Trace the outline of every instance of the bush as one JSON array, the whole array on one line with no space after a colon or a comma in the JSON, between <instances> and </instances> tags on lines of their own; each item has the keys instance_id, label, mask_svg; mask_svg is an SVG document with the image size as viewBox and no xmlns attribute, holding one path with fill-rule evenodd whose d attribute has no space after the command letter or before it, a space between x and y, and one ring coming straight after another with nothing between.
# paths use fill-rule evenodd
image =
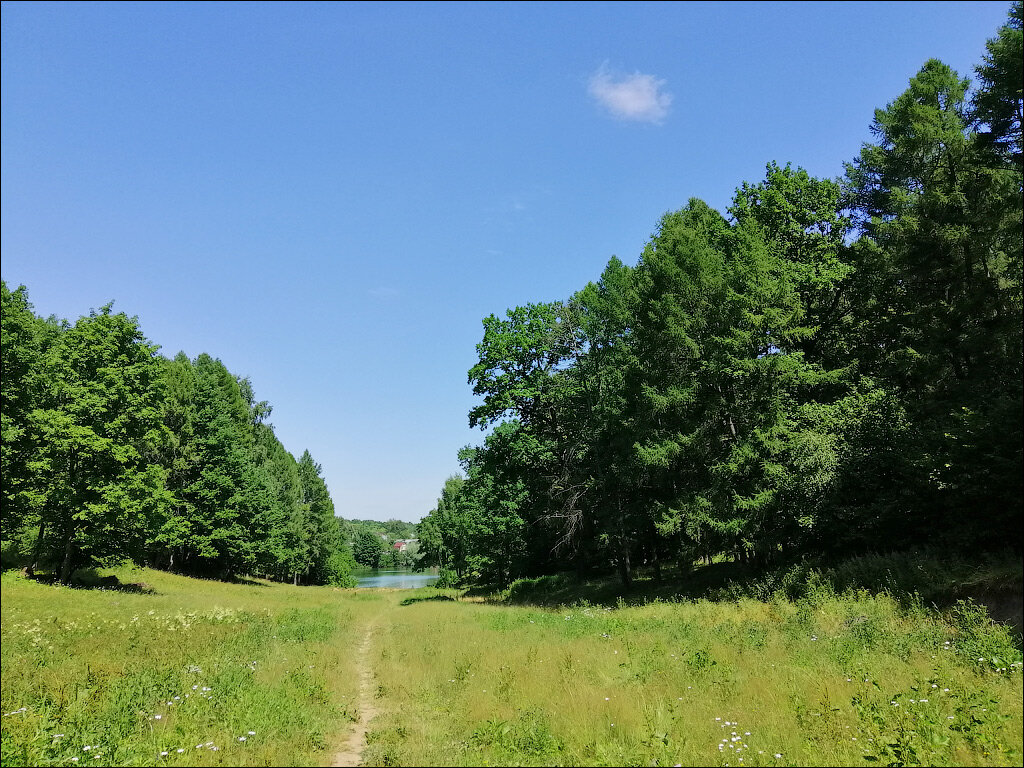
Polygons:
<instances>
[{"instance_id":1,"label":"bush","mask_svg":"<svg viewBox=\"0 0 1024 768\"><path fill-rule=\"evenodd\" d=\"M352 573L355 563L351 555L347 549L333 552L326 565L327 581L332 586L343 588L353 588L357 586L357 582Z\"/></svg>"},{"instance_id":2,"label":"bush","mask_svg":"<svg viewBox=\"0 0 1024 768\"><path fill-rule=\"evenodd\" d=\"M991 620L985 608L975 604L969 600L960 600L950 612L949 618L956 631L954 646L963 658L991 671L1004 673L1013 667L1021 667L1022 655L1015 642L1013 634L1009 628Z\"/></svg>"},{"instance_id":3,"label":"bush","mask_svg":"<svg viewBox=\"0 0 1024 768\"><path fill-rule=\"evenodd\" d=\"M447 589L459 586L459 579L457 574L453 569L441 568L439 572L439 577L434 586L439 589Z\"/></svg>"}]
</instances>

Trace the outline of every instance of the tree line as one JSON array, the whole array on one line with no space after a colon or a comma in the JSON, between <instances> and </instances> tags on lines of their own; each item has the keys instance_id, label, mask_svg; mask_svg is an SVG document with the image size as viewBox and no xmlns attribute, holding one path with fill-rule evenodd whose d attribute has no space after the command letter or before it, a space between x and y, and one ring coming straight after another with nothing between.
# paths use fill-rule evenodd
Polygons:
<instances>
[{"instance_id":1,"label":"tree line","mask_svg":"<svg viewBox=\"0 0 1024 768\"><path fill-rule=\"evenodd\" d=\"M352 554L344 542L321 468L307 450L297 461L281 444L268 420L271 405L256 399L250 380L233 375L221 361L203 353L193 360L182 353L168 360L144 337L137 318L114 312L110 304L73 322L35 316L24 285L11 291L4 281L2 288L2 509L0 535L28 554L28 572L49 564L66 583L78 568L132 561L195 576L226 578L246 574L306 584L351 585Z\"/></svg>"},{"instance_id":2,"label":"tree line","mask_svg":"<svg viewBox=\"0 0 1024 768\"><path fill-rule=\"evenodd\" d=\"M444 580L475 579L499 583L560 570L617 568L626 584L640 561L659 574L669 563L687 572L696 562L724 554L763 566L789 558L931 544L963 550L1022 546L1022 10L1017 1L976 69L976 86L937 59L926 62L904 93L873 116L872 136L838 179L816 179L799 167L769 163L763 181L741 184L725 214L697 199L663 216L635 267L612 257L599 278L563 301L530 303L487 318L469 379L481 401L469 414L470 425L490 430L482 444L459 452L464 474L447 479L435 509L419 525L424 562L442 566Z\"/></svg>"},{"instance_id":3,"label":"tree line","mask_svg":"<svg viewBox=\"0 0 1024 768\"><path fill-rule=\"evenodd\" d=\"M392 518L384 522L354 519L341 521L343 539L350 544L355 562L360 566L371 569L384 568L417 568L419 561L416 534L416 524ZM413 540L400 550L394 548L394 544L399 540L407 542Z\"/></svg>"}]
</instances>

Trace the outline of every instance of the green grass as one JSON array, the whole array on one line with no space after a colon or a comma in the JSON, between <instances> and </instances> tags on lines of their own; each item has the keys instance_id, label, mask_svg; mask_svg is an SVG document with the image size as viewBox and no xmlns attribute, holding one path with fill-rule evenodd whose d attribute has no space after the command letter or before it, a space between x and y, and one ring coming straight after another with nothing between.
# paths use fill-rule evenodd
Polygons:
<instances>
[{"instance_id":1,"label":"green grass","mask_svg":"<svg viewBox=\"0 0 1024 768\"><path fill-rule=\"evenodd\" d=\"M656 581L649 570L639 570L631 588L623 587L617 580L600 577L587 578L568 573L519 580L503 590L485 587L471 589L467 594L514 604L544 605L554 607L584 601L605 606L640 605L657 600L702 599L730 600L743 597L770 600L777 594L789 599L798 599L824 587L837 592L860 589L888 593L903 604L918 603L945 608L960 599L1020 593L1024 576L1021 558L1011 553L991 555L980 561L969 561L958 556L926 551L865 555L832 564L809 562L788 565L764 572L739 562L721 560L707 566L699 566L683 575L664 568L664 579Z\"/></svg>"},{"instance_id":2,"label":"green grass","mask_svg":"<svg viewBox=\"0 0 1024 768\"><path fill-rule=\"evenodd\" d=\"M143 592L96 589L74 589L31 582L10 571L2 575L2 765L209 765L320 764L323 753L354 716L355 676L348 650L356 641L353 625L372 607L363 601L341 599L343 592L329 588L301 588L257 582L231 584L183 578L155 571L116 571L122 581L146 583Z\"/></svg>"},{"instance_id":3,"label":"green grass","mask_svg":"<svg viewBox=\"0 0 1024 768\"><path fill-rule=\"evenodd\" d=\"M374 660L384 714L375 721L367 762L384 765L747 765L976 764L1019 765L1021 761L1021 658L1009 631L990 622L982 610L964 604L947 617L921 608L907 611L889 596L861 592L799 600L661 603L615 609L584 604L562 610L446 601L420 601L400 608L381 636Z\"/></svg>"},{"instance_id":4,"label":"green grass","mask_svg":"<svg viewBox=\"0 0 1024 768\"><path fill-rule=\"evenodd\" d=\"M374 710L364 762L371 765L1020 765L1024 759L1020 638L969 600L932 607L906 581L921 572L896 559L859 562L746 584L746 595L718 571L697 573L711 599L688 599L642 582L625 597L613 583L553 578L523 583L489 600L454 590L339 590L250 582L230 585L138 569L114 572L128 589L73 589L29 581L12 571L2 575L2 765L184 765L327 764L343 741L359 705L356 651L369 625L375 626L367 659L374 678ZM974 587L1000 580L1014 586L1013 569L972 570ZM567 608L538 605L562 597L577 600ZM854 588L888 571L888 584ZM580 599L580 592L607 597L604 605ZM946 580L968 580L951 565Z\"/></svg>"}]
</instances>

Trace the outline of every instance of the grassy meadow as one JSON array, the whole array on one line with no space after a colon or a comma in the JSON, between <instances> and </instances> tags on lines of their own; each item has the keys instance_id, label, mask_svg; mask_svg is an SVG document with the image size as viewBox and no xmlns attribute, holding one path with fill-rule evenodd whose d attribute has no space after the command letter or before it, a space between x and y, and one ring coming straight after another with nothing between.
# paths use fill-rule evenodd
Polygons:
<instances>
[{"instance_id":1,"label":"grassy meadow","mask_svg":"<svg viewBox=\"0 0 1024 768\"><path fill-rule=\"evenodd\" d=\"M2 575L2 765L317 765L355 716L356 679L349 650L359 640L354 634L366 615L378 608L373 602L329 588L294 587L255 581L235 584L184 578L149 569L113 571L136 591L74 589L31 582L11 570Z\"/></svg>"},{"instance_id":2,"label":"grassy meadow","mask_svg":"<svg viewBox=\"0 0 1024 768\"><path fill-rule=\"evenodd\" d=\"M369 765L496 765L860 765L869 762L897 765L1020 765L1022 760L1021 658L1004 628L990 625L980 609L961 606L945 622L923 610L905 611L888 595L824 594L798 602L662 603L616 609L583 605L557 610L425 600L402 607L381 637L374 659L385 711L370 734Z\"/></svg>"},{"instance_id":3,"label":"grassy meadow","mask_svg":"<svg viewBox=\"0 0 1024 768\"><path fill-rule=\"evenodd\" d=\"M542 606L543 584L528 584L485 599L450 590L342 590L263 583L227 584L189 579L152 570L114 571L132 590L70 589L26 580L13 570L2 576L2 765L330 765L359 711L359 645L373 627L365 662L372 672L374 710L361 761L368 765L1015 765L1022 764L1022 678L1019 634L989 620L984 610L963 601L940 611L878 591L837 590L814 580L801 594L650 602ZM537 599L522 605L531 590Z\"/></svg>"}]
</instances>

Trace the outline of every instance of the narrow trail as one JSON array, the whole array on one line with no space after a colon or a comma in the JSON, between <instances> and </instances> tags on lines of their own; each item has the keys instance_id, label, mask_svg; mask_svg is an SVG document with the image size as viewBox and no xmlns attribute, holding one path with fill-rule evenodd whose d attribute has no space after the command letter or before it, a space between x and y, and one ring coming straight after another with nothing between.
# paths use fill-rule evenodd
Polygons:
<instances>
[{"instance_id":1,"label":"narrow trail","mask_svg":"<svg viewBox=\"0 0 1024 768\"><path fill-rule=\"evenodd\" d=\"M358 719L342 748L334 756L331 766L340 767L352 767L361 765L362 754L366 745L366 736L370 722L378 713L375 701L372 670L368 658L373 635L379 619L374 619L368 624L357 652L356 667L359 676Z\"/></svg>"}]
</instances>

